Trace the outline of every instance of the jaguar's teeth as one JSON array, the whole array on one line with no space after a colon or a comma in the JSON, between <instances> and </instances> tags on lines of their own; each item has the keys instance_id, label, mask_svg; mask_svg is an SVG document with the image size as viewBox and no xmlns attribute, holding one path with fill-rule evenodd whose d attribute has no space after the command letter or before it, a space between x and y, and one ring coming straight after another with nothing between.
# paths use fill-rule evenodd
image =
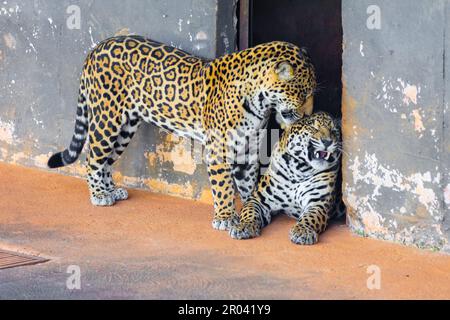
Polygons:
<instances>
[{"instance_id":1,"label":"jaguar's teeth","mask_svg":"<svg viewBox=\"0 0 450 320\"><path fill-rule=\"evenodd\" d=\"M330 152L322 151L316 151L314 154L314 158L320 160L328 160L330 158L331 154Z\"/></svg>"}]
</instances>

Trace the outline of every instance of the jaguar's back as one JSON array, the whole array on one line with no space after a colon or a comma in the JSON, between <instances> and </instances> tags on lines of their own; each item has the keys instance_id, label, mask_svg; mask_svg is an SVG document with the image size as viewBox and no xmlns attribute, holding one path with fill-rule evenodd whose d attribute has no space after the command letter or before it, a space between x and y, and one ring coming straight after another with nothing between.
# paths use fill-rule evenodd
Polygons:
<instances>
[{"instance_id":1,"label":"jaguar's back","mask_svg":"<svg viewBox=\"0 0 450 320\"><path fill-rule=\"evenodd\" d=\"M137 118L133 113L139 113L144 119L161 127L174 132L181 136L199 138L199 126L201 122L202 79L199 74L206 61L198 57L193 56L182 50L139 36L121 36L108 39L99 44L87 57L84 67L81 82L81 87L91 109L98 107L103 111L107 113L108 121L123 115L131 119ZM102 119L104 114L97 114L99 127L103 121L106 128L107 120Z\"/></svg>"}]
</instances>

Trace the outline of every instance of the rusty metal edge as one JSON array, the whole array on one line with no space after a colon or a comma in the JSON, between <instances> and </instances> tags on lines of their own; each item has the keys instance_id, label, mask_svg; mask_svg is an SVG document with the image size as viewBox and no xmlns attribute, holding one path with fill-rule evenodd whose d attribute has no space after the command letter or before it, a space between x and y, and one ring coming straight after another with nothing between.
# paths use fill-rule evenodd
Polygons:
<instances>
[{"instance_id":1,"label":"rusty metal edge","mask_svg":"<svg viewBox=\"0 0 450 320\"><path fill-rule=\"evenodd\" d=\"M243 50L247 49L250 45L250 18L251 4L251 0L240 0L239 13L239 50Z\"/></svg>"},{"instance_id":2,"label":"rusty metal edge","mask_svg":"<svg viewBox=\"0 0 450 320\"><path fill-rule=\"evenodd\" d=\"M29 255L13 251L4 250L0 249L0 252L3 253L27 259L22 262L13 263L8 265L2 266L0 264L0 270L8 269L10 268L22 266L33 265L43 263L50 261L49 259L44 258L36 256Z\"/></svg>"}]
</instances>

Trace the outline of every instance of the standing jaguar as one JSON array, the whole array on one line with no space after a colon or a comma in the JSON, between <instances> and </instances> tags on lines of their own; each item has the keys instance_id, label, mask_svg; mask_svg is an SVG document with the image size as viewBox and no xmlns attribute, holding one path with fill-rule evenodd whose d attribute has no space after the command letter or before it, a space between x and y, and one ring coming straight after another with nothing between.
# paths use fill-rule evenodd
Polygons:
<instances>
[{"instance_id":1,"label":"standing jaguar","mask_svg":"<svg viewBox=\"0 0 450 320\"><path fill-rule=\"evenodd\" d=\"M261 178L252 195L243 206L239 217L234 218L230 231L231 237L238 239L245 239L259 236L261 229L271 223L271 216L281 211L294 218L298 221L290 232L291 241L296 244L308 245L315 244L318 240L318 235L325 230L330 217L342 214L341 197L337 193L336 182L340 168L341 144L340 125L328 113L320 112L304 118L287 128L275 148L271 158L269 168Z\"/></svg>"},{"instance_id":2,"label":"standing jaguar","mask_svg":"<svg viewBox=\"0 0 450 320\"><path fill-rule=\"evenodd\" d=\"M86 57L80 81L75 129L70 145L67 149L52 156L47 163L51 169L75 163L88 137L87 177L92 205L109 206L128 197L126 189L116 187L112 179L111 167L127 146L141 123L145 121L184 137L192 138L200 141L205 145L207 166L214 202L213 228L227 231L234 208L235 185L244 202L248 198L257 182L258 166L256 161L238 165L227 160L225 146L233 142L236 137L250 135L266 126L271 111L276 110L285 122L290 123L312 112L312 100L316 85L314 68L305 50L286 42L271 42L212 60L205 60L173 47L138 36L118 36L106 40L97 45Z\"/></svg>"}]
</instances>

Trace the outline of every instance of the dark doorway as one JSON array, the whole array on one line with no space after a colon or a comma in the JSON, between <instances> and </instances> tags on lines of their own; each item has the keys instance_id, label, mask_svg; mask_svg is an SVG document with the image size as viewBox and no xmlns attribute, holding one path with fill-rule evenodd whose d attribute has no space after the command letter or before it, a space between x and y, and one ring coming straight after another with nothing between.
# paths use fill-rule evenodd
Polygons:
<instances>
[{"instance_id":1,"label":"dark doorway","mask_svg":"<svg viewBox=\"0 0 450 320\"><path fill-rule=\"evenodd\" d=\"M241 21L248 24L248 45L252 46L270 41L279 40L291 42L301 47L305 47L309 53L315 66L319 85L319 90L315 97L315 110L324 110L339 118L341 117L341 99L342 87L341 78L342 56L342 39L341 0L242 0L241 5L248 6L248 15L246 22L243 18L241 9Z\"/></svg>"},{"instance_id":2,"label":"dark doorway","mask_svg":"<svg viewBox=\"0 0 450 320\"><path fill-rule=\"evenodd\" d=\"M306 48L315 66L319 85L319 89L315 96L314 107L315 111L323 110L340 119L342 117L341 110L342 85L341 78L343 32L342 27L341 0L239 0L239 44L241 49L276 40L287 41ZM280 129L273 116L269 123L269 129ZM275 141L267 136L267 148L269 155ZM342 176L337 180L340 187ZM266 167L267 163L261 163L262 167Z\"/></svg>"}]
</instances>

